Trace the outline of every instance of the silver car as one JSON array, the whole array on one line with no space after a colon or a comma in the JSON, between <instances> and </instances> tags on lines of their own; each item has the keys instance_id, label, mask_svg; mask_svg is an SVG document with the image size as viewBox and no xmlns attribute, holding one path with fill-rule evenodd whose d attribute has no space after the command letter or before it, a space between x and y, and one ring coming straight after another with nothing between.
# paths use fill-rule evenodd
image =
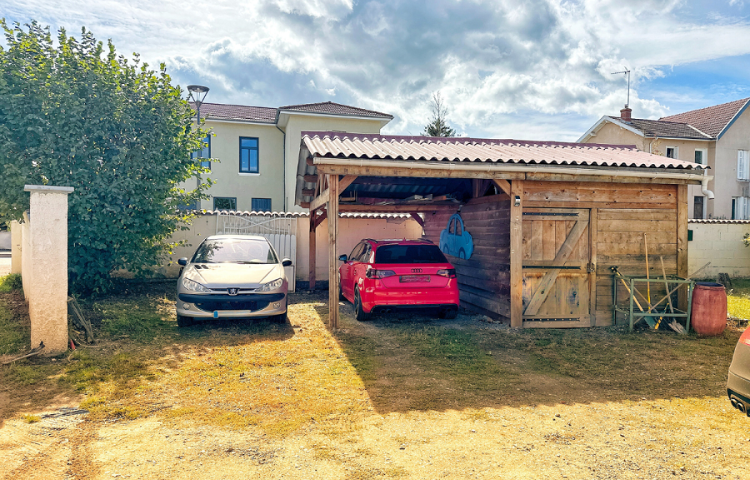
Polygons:
<instances>
[{"instance_id":1,"label":"silver car","mask_svg":"<svg viewBox=\"0 0 750 480\"><path fill-rule=\"evenodd\" d=\"M750 328L747 328L743 333L738 341L729 370L727 385L727 393L733 406L750 417Z\"/></svg>"},{"instance_id":2,"label":"silver car","mask_svg":"<svg viewBox=\"0 0 750 480\"><path fill-rule=\"evenodd\" d=\"M192 325L196 319L203 320L224 318L269 317L274 321L285 322L287 317L287 302L288 284L284 267L293 264L289 259L280 260L272 245L262 236L216 235L206 238L197 249L191 260L182 257L178 262L183 268L178 280L176 309L178 325L183 327Z\"/></svg>"}]
</instances>

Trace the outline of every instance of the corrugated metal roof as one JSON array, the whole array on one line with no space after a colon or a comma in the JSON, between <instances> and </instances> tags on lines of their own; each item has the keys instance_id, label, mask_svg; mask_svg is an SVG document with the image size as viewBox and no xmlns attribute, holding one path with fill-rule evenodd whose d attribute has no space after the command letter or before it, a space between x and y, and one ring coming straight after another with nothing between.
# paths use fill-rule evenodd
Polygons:
<instances>
[{"instance_id":1,"label":"corrugated metal roof","mask_svg":"<svg viewBox=\"0 0 750 480\"><path fill-rule=\"evenodd\" d=\"M750 220L741 220L719 219L689 219L687 223L700 224L739 224L750 225Z\"/></svg>"},{"instance_id":2,"label":"corrugated metal roof","mask_svg":"<svg viewBox=\"0 0 750 480\"><path fill-rule=\"evenodd\" d=\"M415 161L465 162L480 162L514 164L536 164L609 167L636 167L678 169L704 169L703 165L650 154L637 150L635 146L609 145L556 142L464 138L460 137L449 138L413 136L396 136L331 132L302 132L302 142L312 156L334 158L350 158Z\"/></svg>"},{"instance_id":3,"label":"corrugated metal roof","mask_svg":"<svg viewBox=\"0 0 750 480\"><path fill-rule=\"evenodd\" d=\"M297 218L302 217L309 217L309 212L267 212L245 211L213 210L193 210L192 213L198 215L215 215L219 214L224 215L253 216L264 216L293 217ZM375 213L353 212L340 213L338 217L345 218L368 218L372 219L393 218L411 218L411 215L407 213Z\"/></svg>"}]
</instances>

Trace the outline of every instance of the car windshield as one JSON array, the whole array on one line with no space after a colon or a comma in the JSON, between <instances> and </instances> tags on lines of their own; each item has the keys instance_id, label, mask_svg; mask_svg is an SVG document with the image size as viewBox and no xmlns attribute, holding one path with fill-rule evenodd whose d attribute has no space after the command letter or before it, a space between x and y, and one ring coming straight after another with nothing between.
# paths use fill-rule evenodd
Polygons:
<instances>
[{"instance_id":1,"label":"car windshield","mask_svg":"<svg viewBox=\"0 0 750 480\"><path fill-rule=\"evenodd\" d=\"M404 263L408 264L419 263L447 263L447 259L436 245L384 245L377 248L375 255L375 264L385 264Z\"/></svg>"},{"instance_id":2,"label":"car windshield","mask_svg":"<svg viewBox=\"0 0 750 480\"><path fill-rule=\"evenodd\" d=\"M202 243L193 256L192 263L234 263L257 264L274 264L279 262L273 250L265 239L244 239L230 238L228 239L220 239L208 240Z\"/></svg>"}]
</instances>

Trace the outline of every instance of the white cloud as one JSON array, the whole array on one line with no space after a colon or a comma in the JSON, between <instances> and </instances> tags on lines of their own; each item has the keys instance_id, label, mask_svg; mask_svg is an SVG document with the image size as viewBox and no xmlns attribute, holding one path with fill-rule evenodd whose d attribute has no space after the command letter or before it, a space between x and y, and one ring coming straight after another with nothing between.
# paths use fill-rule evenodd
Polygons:
<instances>
[{"instance_id":1,"label":"white cloud","mask_svg":"<svg viewBox=\"0 0 750 480\"><path fill-rule=\"evenodd\" d=\"M335 95L338 101L394 114L397 118L385 130L390 133L419 133L429 116L429 93L440 89L449 109L449 120L470 136L503 136L538 134L542 138L575 139L601 114L616 114L625 102L626 88L624 77L610 74L626 67L632 71L630 101L635 116L656 118L668 112L663 98L640 98L641 87L665 74L674 66L750 52L750 28L746 22L719 15L713 21L705 14L700 25L682 13L686 4L680 0L598 0L462 1L436 0L427 4L389 0L262 0L247 2L194 0L190 9L175 0L163 2L100 0L96 5L84 0L67 0L64 5L50 0L13 0L4 8L7 19L36 19L54 26L63 25L74 35L82 22L100 38L112 37L121 52L137 51L152 64L164 59L173 75L182 85L199 81L212 87L211 100L272 106L326 100Z\"/></svg>"}]
</instances>

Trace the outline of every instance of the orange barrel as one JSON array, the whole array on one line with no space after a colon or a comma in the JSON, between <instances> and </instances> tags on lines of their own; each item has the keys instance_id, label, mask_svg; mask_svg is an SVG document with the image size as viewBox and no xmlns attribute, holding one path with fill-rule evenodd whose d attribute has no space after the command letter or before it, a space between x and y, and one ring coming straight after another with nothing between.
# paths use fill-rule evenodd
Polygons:
<instances>
[{"instance_id":1,"label":"orange barrel","mask_svg":"<svg viewBox=\"0 0 750 480\"><path fill-rule=\"evenodd\" d=\"M697 282L693 292L691 316L691 325L696 332L701 335L712 336L721 334L724 330L726 326L727 312L727 298L725 288L722 284L708 282Z\"/></svg>"}]
</instances>

